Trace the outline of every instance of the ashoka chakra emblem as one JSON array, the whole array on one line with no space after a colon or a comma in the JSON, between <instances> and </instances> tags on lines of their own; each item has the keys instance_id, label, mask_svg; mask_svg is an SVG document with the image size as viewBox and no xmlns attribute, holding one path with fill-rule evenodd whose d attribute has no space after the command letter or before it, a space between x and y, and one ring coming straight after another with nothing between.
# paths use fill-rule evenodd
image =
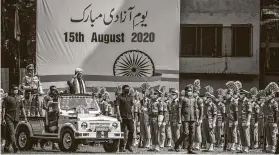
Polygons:
<instances>
[{"instance_id":1,"label":"ashoka chakra emblem","mask_svg":"<svg viewBox=\"0 0 279 155\"><path fill-rule=\"evenodd\" d=\"M151 58L145 53L141 51L137 50L130 50L121 54L116 60L114 64L113 69L114 76L127 76L146 77L150 77L154 75L155 71L154 63L153 62Z\"/></svg>"}]
</instances>

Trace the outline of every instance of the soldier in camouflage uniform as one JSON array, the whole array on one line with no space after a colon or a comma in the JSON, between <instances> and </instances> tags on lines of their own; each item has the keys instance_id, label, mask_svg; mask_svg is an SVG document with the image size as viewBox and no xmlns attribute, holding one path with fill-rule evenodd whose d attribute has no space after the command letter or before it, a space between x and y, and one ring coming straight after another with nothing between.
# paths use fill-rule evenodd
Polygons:
<instances>
[{"instance_id":1,"label":"soldier in camouflage uniform","mask_svg":"<svg viewBox=\"0 0 279 155\"><path fill-rule=\"evenodd\" d=\"M204 102L203 104L203 100L200 96L199 98L200 92L200 80L198 79L194 81L193 90L193 95L196 100L198 108L197 109L198 116L197 121L195 128L194 144L193 147L195 150L199 150L201 149L202 137L201 126L202 126L204 110L203 111Z\"/></svg>"},{"instance_id":2,"label":"soldier in camouflage uniform","mask_svg":"<svg viewBox=\"0 0 279 155\"><path fill-rule=\"evenodd\" d=\"M242 140L241 142L240 131L240 127L241 125L238 121L237 132L237 146L236 150L240 152L242 152L242 146L241 144ZM242 88L242 83L240 81L236 81L234 82L238 89L237 90L235 94L234 95L235 100L238 101L240 97L240 91ZM238 104L239 106L239 101Z\"/></svg>"},{"instance_id":3,"label":"soldier in camouflage uniform","mask_svg":"<svg viewBox=\"0 0 279 155\"><path fill-rule=\"evenodd\" d=\"M225 121L225 132L224 130L225 136L225 146L227 146L226 150L227 149L231 151L233 151L237 148L235 148L235 144L237 143L237 132L238 118L237 113L238 115L238 102L234 97L235 93L237 93L238 89L238 88L233 81L230 81L226 83L227 91L225 105L226 107L225 112L226 110Z\"/></svg>"},{"instance_id":4,"label":"soldier in camouflage uniform","mask_svg":"<svg viewBox=\"0 0 279 155\"><path fill-rule=\"evenodd\" d=\"M103 105L102 110L103 108L103 112L102 113L107 116L111 116L112 114L112 105L110 99L109 93L107 92L105 92L103 96L102 104L100 105Z\"/></svg>"},{"instance_id":5,"label":"soldier in camouflage uniform","mask_svg":"<svg viewBox=\"0 0 279 155\"><path fill-rule=\"evenodd\" d=\"M151 141L150 124L149 113L148 113L150 108L150 104L151 100L149 94L150 85L148 83L144 83L141 85L142 95L143 93L143 98L141 101L140 118L140 129L141 133L140 142L140 147L149 148L150 146Z\"/></svg>"},{"instance_id":6,"label":"soldier in camouflage uniform","mask_svg":"<svg viewBox=\"0 0 279 155\"><path fill-rule=\"evenodd\" d=\"M183 98L185 98L186 94L185 90L181 90L179 99L180 101L181 104ZM187 149L187 139L185 139L182 143L182 147L183 149ZM183 132L183 129L184 128L180 127L180 136Z\"/></svg>"},{"instance_id":7,"label":"soldier in camouflage uniform","mask_svg":"<svg viewBox=\"0 0 279 155\"><path fill-rule=\"evenodd\" d=\"M224 119L225 111L224 96L225 90L220 88L220 89L217 90L217 98L218 98L216 102L217 109L217 113L216 128L216 145L217 147L222 146L222 136L224 133Z\"/></svg>"},{"instance_id":8,"label":"soldier in camouflage uniform","mask_svg":"<svg viewBox=\"0 0 279 155\"><path fill-rule=\"evenodd\" d=\"M170 87L169 92L166 92L165 95L165 107L166 105L165 110L166 111L165 120L166 124L165 129L165 133L166 139L165 144L162 140L161 146L162 148L163 143L165 147L171 147L171 137L172 139L171 133L170 114L170 107L172 98L170 93L171 88Z\"/></svg>"},{"instance_id":9,"label":"soldier in camouflage uniform","mask_svg":"<svg viewBox=\"0 0 279 155\"><path fill-rule=\"evenodd\" d=\"M141 106L139 92L136 91L134 96L135 96L133 109L134 117L134 130L135 128L133 138L134 138L133 141L133 146L137 146L138 144L138 136L137 134L139 133L139 129L137 128L139 128L140 120L139 118L140 114L140 110Z\"/></svg>"},{"instance_id":10,"label":"soldier in camouflage uniform","mask_svg":"<svg viewBox=\"0 0 279 155\"><path fill-rule=\"evenodd\" d=\"M251 138L251 142L250 140L251 145L250 148L252 149L256 149L258 148L259 138L258 131L259 119L260 107L257 102L257 97L258 91L256 87L254 87L250 89L251 97L252 114L250 128Z\"/></svg>"},{"instance_id":11,"label":"soldier in camouflage uniform","mask_svg":"<svg viewBox=\"0 0 279 155\"><path fill-rule=\"evenodd\" d=\"M242 146L242 151L239 152L245 152L245 153L249 152L250 142L250 125L252 112L252 108L250 100L246 97L250 95L250 93L249 92L243 89L241 89L240 92L240 98L238 102L238 124L239 122L238 127L240 134L240 138Z\"/></svg>"},{"instance_id":12,"label":"soldier in camouflage uniform","mask_svg":"<svg viewBox=\"0 0 279 155\"><path fill-rule=\"evenodd\" d=\"M277 84L275 82L271 82L265 89L267 97L267 99L263 107L264 117L264 121L265 125L264 126L266 136L265 134L265 136L267 140L267 146L268 144L267 152L274 153L275 153L276 145L276 135L278 131L277 124L278 118L278 104L274 99L275 92L279 92L279 88Z\"/></svg>"},{"instance_id":13,"label":"soldier in camouflage uniform","mask_svg":"<svg viewBox=\"0 0 279 155\"><path fill-rule=\"evenodd\" d=\"M174 143L177 141L180 136L181 118L181 105L179 101L179 92L173 88L170 89L171 97L169 108L170 119L171 131L172 139ZM173 151L173 149L168 150L171 151Z\"/></svg>"},{"instance_id":14,"label":"soldier in camouflage uniform","mask_svg":"<svg viewBox=\"0 0 279 155\"><path fill-rule=\"evenodd\" d=\"M162 128L162 124L165 123L164 120L164 100L163 100L161 95L163 94L165 86L160 89L156 89L153 96L150 104L149 113L151 129L152 136L151 134L152 141L153 147L147 151L154 151L158 152L159 151L160 139L160 129Z\"/></svg>"},{"instance_id":15,"label":"soldier in camouflage uniform","mask_svg":"<svg viewBox=\"0 0 279 155\"><path fill-rule=\"evenodd\" d=\"M164 118L161 126L159 129L160 135L159 140L159 144L160 148L164 148L165 141L167 132L166 131L166 126L169 121L169 115L167 107L166 99L165 95L168 94L162 90L166 88L163 86L161 90L162 93L159 93L159 98L160 96L162 103L161 101L161 105L163 109Z\"/></svg>"},{"instance_id":16,"label":"soldier in camouflage uniform","mask_svg":"<svg viewBox=\"0 0 279 155\"><path fill-rule=\"evenodd\" d=\"M212 152L214 151L215 137L215 131L217 115L217 107L214 102L216 98L214 97L216 96L212 95L213 93L213 89L211 86L207 86L207 91L205 95L205 96L207 99L207 101L205 105L204 106L204 118L203 122L204 132L206 139L207 147L207 151Z\"/></svg>"},{"instance_id":17,"label":"soldier in camouflage uniform","mask_svg":"<svg viewBox=\"0 0 279 155\"><path fill-rule=\"evenodd\" d=\"M263 90L259 90L257 97L258 101L257 99L257 103L260 109L259 114L259 126L258 124L259 128L258 126L259 142L260 148L263 148L264 142L264 120L263 107L265 100L265 91Z\"/></svg>"}]
</instances>

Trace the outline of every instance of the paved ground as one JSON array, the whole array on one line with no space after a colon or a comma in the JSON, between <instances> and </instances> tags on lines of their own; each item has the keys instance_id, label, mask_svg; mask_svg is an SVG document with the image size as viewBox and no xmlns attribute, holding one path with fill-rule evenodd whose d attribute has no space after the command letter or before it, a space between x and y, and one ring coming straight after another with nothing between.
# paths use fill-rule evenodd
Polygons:
<instances>
[{"instance_id":1,"label":"paved ground","mask_svg":"<svg viewBox=\"0 0 279 155\"><path fill-rule=\"evenodd\" d=\"M161 149L160 152L151 152L147 151L147 149L138 148L134 147L134 152L132 153L128 152L124 153L119 153L118 151L118 154L184 154L188 153L184 150L179 151L181 152L170 152L169 153L168 148ZM89 146L84 146L80 148L75 154L86 154L90 153L97 154L105 154L105 152L102 146L95 147ZM46 150L44 151L39 148L35 148L33 151L19 152L17 153L24 154L67 154L59 151L52 151L50 147L46 147ZM196 153L200 154L234 154L237 152L224 152L223 153L222 148L216 148L216 151L208 153L209 152L204 152L202 151ZM253 150L248 154L262 154L261 150Z\"/></svg>"}]
</instances>

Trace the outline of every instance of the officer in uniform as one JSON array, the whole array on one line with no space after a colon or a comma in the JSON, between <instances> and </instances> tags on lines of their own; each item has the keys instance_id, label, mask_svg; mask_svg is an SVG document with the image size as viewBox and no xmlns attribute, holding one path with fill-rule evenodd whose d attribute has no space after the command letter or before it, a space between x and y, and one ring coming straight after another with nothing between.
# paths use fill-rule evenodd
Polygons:
<instances>
[{"instance_id":1,"label":"officer in uniform","mask_svg":"<svg viewBox=\"0 0 279 155\"><path fill-rule=\"evenodd\" d=\"M221 89L217 89L217 99L218 97L216 104L217 108L217 112L216 129L216 145L217 147L222 146L222 136L224 133L224 118L225 112L224 95L224 91L226 90L224 90L220 88Z\"/></svg>"},{"instance_id":2,"label":"officer in uniform","mask_svg":"<svg viewBox=\"0 0 279 155\"><path fill-rule=\"evenodd\" d=\"M170 104L169 108L170 120L171 131L172 139L174 143L177 141L180 136L181 118L181 105L179 101L179 92L173 88L170 89L171 97L172 97L170 101L171 101ZM168 150L171 151L173 151L173 149Z\"/></svg>"},{"instance_id":3,"label":"officer in uniform","mask_svg":"<svg viewBox=\"0 0 279 155\"><path fill-rule=\"evenodd\" d=\"M264 142L264 121L263 106L265 102L265 99L266 95L264 90L259 90L257 97L258 101L257 99L257 103L260 109L259 114L259 125L258 130L259 128L258 132L259 136L259 144L260 146L258 147L263 148Z\"/></svg>"},{"instance_id":4,"label":"officer in uniform","mask_svg":"<svg viewBox=\"0 0 279 155\"><path fill-rule=\"evenodd\" d=\"M149 94L150 89L150 85L147 83L143 83L141 86L142 93L143 95L143 99L141 100L140 117L140 129L142 136L141 134L140 143L140 147L149 148L150 146L151 140L150 125L149 112L151 99L150 98L150 92Z\"/></svg>"},{"instance_id":5,"label":"officer in uniform","mask_svg":"<svg viewBox=\"0 0 279 155\"><path fill-rule=\"evenodd\" d=\"M198 115L197 122L195 128L194 144L193 148L197 150L199 150L201 149L202 137L201 127L203 119L203 115L204 113L203 109L204 103L203 105L203 100L200 96L199 98L200 92L200 80L198 79L194 81L193 91L193 95L196 100L198 108L197 109Z\"/></svg>"},{"instance_id":6,"label":"officer in uniform","mask_svg":"<svg viewBox=\"0 0 279 155\"><path fill-rule=\"evenodd\" d=\"M216 97L209 92L206 92L205 96L207 97L207 101L205 105L204 106L204 129L206 137L207 146L207 151L212 152L214 151L215 137L215 131L217 115L217 108L214 102L216 98L214 98Z\"/></svg>"},{"instance_id":7,"label":"officer in uniform","mask_svg":"<svg viewBox=\"0 0 279 155\"><path fill-rule=\"evenodd\" d=\"M25 102L28 114L27 112L28 117L29 116L43 115L39 99L39 95L42 95L43 93L42 86L38 76L35 75L34 69L34 65L32 64L31 64L26 67L27 73L27 75L23 77L21 85L22 89L24 90Z\"/></svg>"},{"instance_id":8,"label":"officer in uniform","mask_svg":"<svg viewBox=\"0 0 279 155\"><path fill-rule=\"evenodd\" d=\"M11 91L11 92L7 97L3 99L4 101L4 103L2 107L3 111L2 112L2 116L3 124L6 124L7 130L7 137L4 149L4 152L7 153L9 152L10 144L12 144L13 150L15 154L18 150L16 143L15 134L15 129L18 123L20 115L20 110L23 114L25 119L25 121L27 121L27 117L26 116L24 107L23 102L23 97L17 94L19 89L17 86L13 85Z\"/></svg>"},{"instance_id":9,"label":"officer in uniform","mask_svg":"<svg viewBox=\"0 0 279 155\"><path fill-rule=\"evenodd\" d=\"M238 92L238 88L233 81L230 81L226 83L227 91L225 105L226 107L225 112L226 110L225 127L225 132L224 130L225 136L225 146L223 147L227 147L226 149L233 151L237 148L234 147L237 142L237 132L238 118L237 113L238 115L238 102L233 96Z\"/></svg>"},{"instance_id":10,"label":"officer in uniform","mask_svg":"<svg viewBox=\"0 0 279 155\"><path fill-rule=\"evenodd\" d=\"M181 104L181 117L183 132L175 143L175 148L174 146L175 151L179 151L179 147L183 141L187 136L188 139L188 147L187 149L189 154L195 154L192 150L193 137L195 124L197 120L198 116L197 110L198 106L197 105L196 100L193 96L193 84L189 85L185 88L185 92L188 94L182 99Z\"/></svg>"},{"instance_id":11,"label":"officer in uniform","mask_svg":"<svg viewBox=\"0 0 279 155\"><path fill-rule=\"evenodd\" d=\"M171 106L170 108L172 97L171 98L171 94L170 90L173 88L169 88L169 90L170 91L165 93L165 120L166 124L165 129L165 134L166 140L162 140L161 145L162 148L164 144L165 147L171 147L171 137L172 139L171 133L170 114L170 110Z\"/></svg>"},{"instance_id":12,"label":"officer in uniform","mask_svg":"<svg viewBox=\"0 0 279 155\"><path fill-rule=\"evenodd\" d=\"M105 93L104 93L102 98L103 98L101 105L103 106L103 112L102 113L107 116L111 116L112 114L112 107L110 99L110 96L108 92L106 90Z\"/></svg>"},{"instance_id":13,"label":"officer in uniform","mask_svg":"<svg viewBox=\"0 0 279 155\"><path fill-rule=\"evenodd\" d=\"M239 115L238 124L240 134L240 138L242 146L242 151L239 152L243 153L241 152L247 153L249 152L250 142L250 125L252 112L252 108L250 100L246 97L250 95L250 93L249 92L243 89L241 89L240 92L240 98L238 102L238 117Z\"/></svg>"},{"instance_id":14,"label":"officer in uniform","mask_svg":"<svg viewBox=\"0 0 279 155\"><path fill-rule=\"evenodd\" d=\"M140 133L139 130L140 118L139 120L140 114L140 110L141 106L140 102L140 98L139 94L140 95L138 91L137 90L134 94L134 102L133 111L134 115L133 113L134 117L134 130L135 128L133 138L134 138L133 142L133 146L139 145L138 144L138 135L136 134Z\"/></svg>"},{"instance_id":15,"label":"officer in uniform","mask_svg":"<svg viewBox=\"0 0 279 155\"><path fill-rule=\"evenodd\" d=\"M164 122L164 101L161 96L163 94L165 87L162 87L160 90L158 89L155 90L154 95L150 104L149 115L150 119L151 131L152 135L151 135L153 147L149 150L147 151L154 151L158 152L159 151L160 139L160 129L161 129Z\"/></svg>"},{"instance_id":16,"label":"officer in uniform","mask_svg":"<svg viewBox=\"0 0 279 155\"><path fill-rule=\"evenodd\" d=\"M259 140L258 130L259 123L259 119L260 107L257 102L257 97L258 91L256 87L254 87L250 89L251 99L252 112L250 128L251 138L251 142L250 140L251 145L250 148L252 149L256 149L260 146L258 146Z\"/></svg>"},{"instance_id":17,"label":"officer in uniform","mask_svg":"<svg viewBox=\"0 0 279 155\"><path fill-rule=\"evenodd\" d=\"M265 136L267 140L267 143L268 147L267 151L271 153L275 153L276 147L276 135L278 130L277 126L278 116L278 104L274 99L275 92L279 92L279 88L277 84L274 82L270 82L265 89L267 97L267 99L263 107L265 127L264 128L266 132L264 133L266 134Z\"/></svg>"}]
</instances>

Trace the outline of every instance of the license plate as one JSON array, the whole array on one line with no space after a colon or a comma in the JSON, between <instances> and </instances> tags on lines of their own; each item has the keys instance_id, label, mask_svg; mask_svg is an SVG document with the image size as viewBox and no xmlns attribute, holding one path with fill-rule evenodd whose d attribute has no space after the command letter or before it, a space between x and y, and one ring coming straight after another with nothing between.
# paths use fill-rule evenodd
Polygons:
<instances>
[{"instance_id":1,"label":"license plate","mask_svg":"<svg viewBox=\"0 0 279 155\"><path fill-rule=\"evenodd\" d=\"M108 131L110 129L107 127L96 127L96 131Z\"/></svg>"}]
</instances>

